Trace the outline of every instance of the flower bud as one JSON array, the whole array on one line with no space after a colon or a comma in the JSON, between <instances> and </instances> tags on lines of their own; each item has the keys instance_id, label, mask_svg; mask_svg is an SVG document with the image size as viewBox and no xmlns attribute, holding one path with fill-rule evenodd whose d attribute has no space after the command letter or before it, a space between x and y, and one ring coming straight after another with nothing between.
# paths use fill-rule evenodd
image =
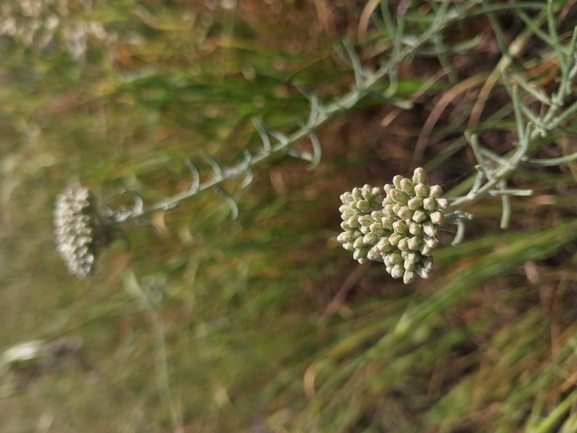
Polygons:
<instances>
[{"instance_id":1,"label":"flower bud","mask_svg":"<svg viewBox=\"0 0 577 433\"><path fill-rule=\"evenodd\" d=\"M390 243L388 238L383 237L383 238L380 239L376 246L380 252L385 252L390 251L391 247Z\"/></svg>"},{"instance_id":2,"label":"flower bud","mask_svg":"<svg viewBox=\"0 0 577 433\"><path fill-rule=\"evenodd\" d=\"M401 220L399 220L393 223L393 228L396 233L400 233L402 234L406 232L407 230L407 226L405 222Z\"/></svg>"},{"instance_id":3,"label":"flower bud","mask_svg":"<svg viewBox=\"0 0 577 433\"><path fill-rule=\"evenodd\" d=\"M385 232L384 228L383 228L382 224L378 223L374 223L369 226L370 231L375 234L381 236L379 235L383 235Z\"/></svg>"},{"instance_id":4,"label":"flower bud","mask_svg":"<svg viewBox=\"0 0 577 433\"><path fill-rule=\"evenodd\" d=\"M368 227L373 223L374 223L374 221L370 216L366 215L358 217L358 222L359 222L361 226Z\"/></svg>"},{"instance_id":5,"label":"flower bud","mask_svg":"<svg viewBox=\"0 0 577 433\"><path fill-rule=\"evenodd\" d=\"M416 274L412 271L406 271L403 277L403 282L404 284L408 284L412 283L415 279Z\"/></svg>"},{"instance_id":6,"label":"flower bud","mask_svg":"<svg viewBox=\"0 0 577 433\"><path fill-rule=\"evenodd\" d=\"M437 204L437 208L444 210L448 208L449 206L449 202L447 198L437 198L436 200Z\"/></svg>"},{"instance_id":7,"label":"flower bud","mask_svg":"<svg viewBox=\"0 0 577 433\"><path fill-rule=\"evenodd\" d=\"M421 266L417 266L415 269L415 271L421 278L426 279L428 278L429 274L429 269L426 268Z\"/></svg>"},{"instance_id":8,"label":"flower bud","mask_svg":"<svg viewBox=\"0 0 577 433\"><path fill-rule=\"evenodd\" d=\"M415 251L419 250L421 243L421 238L417 236L414 236L408 240L408 248L411 250Z\"/></svg>"},{"instance_id":9,"label":"flower bud","mask_svg":"<svg viewBox=\"0 0 577 433\"><path fill-rule=\"evenodd\" d=\"M443 192L442 188L438 185L436 185L430 187L430 194L429 192L430 197L437 198L441 197L443 193Z\"/></svg>"},{"instance_id":10,"label":"flower bud","mask_svg":"<svg viewBox=\"0 0 577 433\"><path fill-rule=\"evenodd\" d=\"M424 169L420 167L414 170L413 176L412 180L414 184L423 184L428 185L428 181L426 173Z\"/></svg>"},{"instance_id":11,"label":"flower bud","mask_svg":"<svg viewBox=\"0 0 577 433\"><path fill-rule=\"evenodd\" d=\"M362 238L365 245L375 245L379 240L379 236L374 233L371 232L367 234Z\"/></svg>"},{"instance_id":12,"label":"flower bud","mask_svg":"<svg viewBox=\"0 0 577 433\"><path fill-rule=\"evenodd\" d=\"M356 205L357 209L364 213L366 213L370 211L370 205L368 201L362 200L360 200L356 202Z\"/></svg>"},{"instance_id":13,"label":"flower bud","mask_svg":"<svg viewBox=\"0 0 577 433\"><path fill-rule=\"evenodd\" d=\"M360 227L360 224L357 217L350 217L346 222L349 227L353 228Z\"/></svg>"},{"instance_id":14,"label":"flower bud","mask_svg":"<svg viewBox=\"0 0 577 433\"><path fill-rule=\"evenodd\" d=\"M393 202L398 203L402 205L406 205L409 199L409 196L401 190L399 189L394 189L389 192L387 197L391 199Z\"/></svg>"},{"instance_id":15,"label":"flower bud","mask_svg":"<svg viewBox=\"0 0 577 433\"><path fill-rule=\"evenodd\" d=\"M353 254L353 258L356 260L361 264L365 262L366 252L365 250L357 249L356 249Z\"/></svg>"},{"instance_id":16,"label":"flower bud","mask_svg":"<svg viewBox=\"0 0 577 433\"><path fill-rule=\"evenodd\" d=\"M415 263L409 260L405 260L403 264L405 271L413 271L415 267Z\"/></svg>"},{"instance_id":17,"label":"flower bud","mask_svg":"<svg viewBox=\"0 0 577 433\"><path fill-rule=\"evenodd\" d=\"M382 262L383 260L382 256L378 250L374 248L373 248L369 250L367 254L367 257L369 260Z\"/></svg>"},{"instance_id":18,"label":"flower bud","mask_svg":"<svg viewBox=\"0 0 577 433\"><path fill-rule=\"evenodd\" d=\"M435 226L430 222L425 222L427 223L423 223L423 230L428 236L435 237L437 232L437 230Z\"/></svg>"},{"instance_id":19,"label":"flower bud","mask_svg":"<svg viewBox=\"0 0 577 433\"><path fill-rule=\"evenodd\" d=\"M359 237L355 239L353 243L353 247L356 249L362 248L364 246L363 237Z\"/></svg>"},{"instance_id":20,"label":"flower bud","mask_svg":"<svg viewBox=\"0 0 577 433\"><path fill-rule=\"evenodd\" d=\"M376 221L380 221L384 214L382 211L374 211L369 215Z\"/></svg>"},{"instance_id":21,"label":"flower bud","mask_svg":"<svg viewBox=\"0 0 577 433\"><path fill-rule=\"evenodd\" d=\"M424 244L420 247L419 251L420 251L422 255L426 256L430 256L432 249L425 244Z\"/></svg>"},{"instance_id":22,"label":"flower bud","mask_svg":"<svg viewBox=\"0 0 577 433\"><path fill-rule=\"evenodd\" d=\"M388 238L390 245L395 246L397 246L399 241L403 238L403 235L402 235L398 233L394 233Z\"/></svg>"},{"instance_id":23,"label":"flower bud","mask_svg":"<svg viewBox=\"0 0 577 433\"><path fill-rule=\"evenodd\" d=\"M342 244L342 245L344 249L350 251L354 251L355 249L352 242L346 242Z\"/></svg>"},{"instance_id":24,"label":"flower bud","mask_svg":"<svg viewBox=\"0 0 577 433\"><path fill-rule=\"evenodd\" d=\"M420 198L424 198L428 197L429 193L429 187L422 183L420 183L415 186L415 195Z\"/></svg>"},{"instance_id":25,"label":"flower bud","mask_svg":"<svg viewBox=\"0 0 577 433\"><path fill-rule=\"evenodd\" d=\"M431 222L436 225L440 225L443 222L444 218L443 214L441 212L437 211L435 212L433 212L430 216Z\"/></svg>"},{"instance_id":26,"label":"flower bud","mask_svg":"<svg viewBox=\"0 0 577 433\"><path fill-rule=\"evenodd\" d=\"M414 235L418 235L421 234L422 230L422 225L418 223L414 222L410 222L409 227L409 232Z\"/></svg>"},{"instance_id":27,"label":"flower bud","mask_svg":"<svg viewBox=\"0 0 577 433\"><path fill-rule=\"evenodd\" d=\"M403 277L404 274L404 270L402 266L398 264L394 266L391 272L391 276L396 279L399 278Z\"/></svg>"},{"instance_id":28,"label":"flower bud","mask_svg":"<svg viewBox=\"0 0 577 433\"><path fill-rule=\"evenodd\" d=\"M438 245L438 241L435 238L427 236L424 236L423 239L425 243L429 248L433 249Z\"/></svg>"},{"instance_id":29,"label":"flower bud","mask_svg":"<svg viewBox=\"0 0 577 433\"><path fill-rule=\"evenodd\" d=\"M412 218L414 211L409 208L410 207L404 206L406 207L402 207L397 214L398 217L404 220L409 220Z\"/></svg>"},{"instance_id":30,"label":"flower bud","mask_svg":"<svg viewBox=\"0 0 577 433\"><path fill-rule=\"evenodd\" d=\"M436 203L435 199L431 197L426 197L428 198L423 199L423 208L428 211L432 211L436 210Z\"/></svg>"},{"instance_id":31,"label":"flower bud","mask_svg":"<svg viewBox=\"0 0 577 433\"><path fill-rule=\"evenodd\" d=\"M402 189L401 185L401 181L403 178L403 176L399 175L397 175L393 177L393 183L396 189Z\"/></svg>"},{"instance_id":32,"label":"flower bud","mask_svg":"<svg viewBox=\"0 0 577 433\"><path fill-rule=\"evenodd\" d=\"M418 210L413 214L412 220L417 223L421 223L423 221L427 218L427 214L425 212Z\"/></svg>"},{"instance_id":33,"label":"flower bud","mask_svg":"<svg viewBox=\"0 0 577 433\"><path fill-rule=\"evenodd\" d=\"M401 188L403 191L411 196L414 194L414 184L409 179L405 178L403 178L400 183L401 187Z\"/></svg>"},{"instance_id":34,"label":"flower bud","mask_svg":"<svg viewBox=\"0 0 577 433\"><path fill-rule=\"evenodd\" d=\"M408 240L407 238L404 238L399 241L397 246L399 250L404 251L409 251Z\"/></svg>"},{"instance_id":35,"label":"flower bud","mask_svg":"<svg viewBox=\"0 0 577 433\"><path fill-rule=\"evenodd\" d=\"M421 208L423 204L423 199L418 197L414 197L410 199L407 204L410 209L413 210L417 210Z\"/></svg>"}]
</instances>

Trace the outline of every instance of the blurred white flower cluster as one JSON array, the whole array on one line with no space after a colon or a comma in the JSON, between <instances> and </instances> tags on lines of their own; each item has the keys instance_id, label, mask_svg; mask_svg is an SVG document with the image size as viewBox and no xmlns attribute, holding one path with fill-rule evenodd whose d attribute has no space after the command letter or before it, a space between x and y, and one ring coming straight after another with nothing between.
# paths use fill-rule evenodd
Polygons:
<instances>
[{"instance_id":1,"label":"blurred white flower cluster","mask_svg":"<svg viewBox=\"0 0 577 433\"><path fill-rule=\"evenodd\" d=\"M340 225L344 231L337 238L346 250L353 251L353 257L361 263L367 259L385 263L387 271L395 278L402 278L405 284L412 282L417 276L427 278L433 262L431 255L432 250L438 245L437 232L444 219L443 211L449 206L448 200L442 197L443 192L440 186L430 186L424 169L418 167L414 172L412 179L395 176L392 184L385 185L383 189L366 185L340 195L343 204L340 208L343 221Z\"/></svg>"},{"instance_id":2,"label":"blurred white flower cluster","mask_svg":"<svg viewBox=\"0 0 577 433\"><path fill-rule=\"evenodd\" d=\"M12 38L17 43L38 51L45 50L51 46L68 52L72 57L79 59L84 55L90 38L106 43L116 39L116 35L108 34L102 25L91 18L95 0L74 1L68 0L2 0L0 7L0 34Z\"/></svg>"}]
</instances>

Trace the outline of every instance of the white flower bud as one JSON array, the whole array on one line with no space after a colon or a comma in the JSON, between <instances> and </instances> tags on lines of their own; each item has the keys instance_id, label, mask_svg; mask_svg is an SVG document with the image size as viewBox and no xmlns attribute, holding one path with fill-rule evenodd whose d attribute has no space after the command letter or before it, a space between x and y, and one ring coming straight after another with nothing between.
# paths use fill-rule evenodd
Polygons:
<instances>
[{"instance_id":1,"label":"white flower bud","mask_svg":"<svg viewBox=\"0 0 577 433\"><path fill-rule=\"evenodd\" d=\"M357 217L351 217L345 222L347 223L349 227L354 228L360 227L360 224Z\"/></svg>"},{"instance_id":2,"label":"white flower bud","mask_svg":"<svg viewBox=\"0 0 577 433\"><path fill-rule=\"evenodd\" d=\"M426 256L430 256L432 249L425 244L423 244L419 249L422 255Z\"/></svg>"},{"instance_id":3,"label":"white flower bud","mask_svg":"<svg viewBox=\"0 0 577 433\"><path fill-rule=\"evenodd\" d=\"M405 222L401 220L399 220L393 223L393 228L396 233L404 234L407 230L407 226Z\"/></svg>"},{"instance_id":4,"label":"white flower bud","mask_svg":"<svg viewBox=\"0 0 577 433\"><path fill-rule=\"evenodd\" d=\"M412 218L414 211L410 209L411 208L404 206L406 207L401 208L397 214L398 217L404 220L408 220Z\"/></svg>"},{"instance_id":5,"label":"white flower bud","mask_svg":"<svg viewBox=\"0 0 577 433\"><path fill-rule=\"evenodd\" d=\"M344 221L345 221L354 216L355 214L355 212L351 209L349 208L343 211L341 216Z\"/></svg>"},{"instance_id":6,"label":"white flower bud","mask_svg":"<svg viewBox=\"0 0 577 433\"><path fill-rule=\"evenodd\" d=\"M415 195L420 198L424 198L428 197L429 193L429 187L422 183L420 183L415 186Z\"/></svg>"},{"instance_id":7,"label":"white flower bud","mask_svg":"<svg viewBox=\"0 0 577 433\"><path fill-rule=\"evenodd\" d=\"M373 248L369 250L367 254L367 257L369 260L382 262L383 260L382 256L379 251L375 248Z\"/></svg>"},{"instance_id":8,"label":"white flower bud","mask_svg":"<svg viewBox=\"0 0 577 433\"><path fill-rule=\"evenodd\" d=\"M421 266L417 266L415 270L415 271L421 278L426 279L428 278L429 274L429 269L426 268Z\"/></svg>"},{"instance_id":9,"label":"white flower bud","mask_svg":"<svg viewBox=\"0 0 577 433\"><path fill-rule=\"evenodd\" d=\"M431 222L436 225L440 225L443 222L444 218L443 214L441 212L437 211L435 212L433 212L430 216Z\"/></svg>"},{"instance_id":10,"label":"white flower bud","mask_svg":"<svg viewBox=\"0 0 577 433\"><path fill-rule=\"evenodd\" d=\"M409 208L413 210L417 210L421 208L423 204L423 199L418 197L414 197L410 199L407 204Z\"/></svg>"},{"instance_id":11,"label":"white flower bud","mask_svg":"<svg viewBox=\"0 0 577 433\"><path fill-rule=\"evenodd\" d=\"M423 208L428 211L432 211L436 210L436 203L435 199L431 197L426 197L428 198L423 199Z\"/></svg>"},{"instance_id":12,"label":"white flower bud","mask_svg":"<svg viewBox=\"0 0 577 433\"><path fill-rule=\"evenodd\" d=\"M425 212L418 210L413 214L412 220L417 223L421 223L423 221L427 218L427 214Z\"/></svg>"},{"instance_id":13,"label":"white flower bud","mask_svg":"<svg viewBox=\"0 0 577 433\"><path fill-rule=\"evenodd\" d=\"M344 249L350 251L354 251L355 249L352 242L346 242L342 244L342 245Z\"/></svg>"},{"instance_id":14,"label":"white flower bud","mask_svg":"<svg viewBox=\"0 0 577 433\"><path fill-rule=\"evenodd\" d=\"M423 224L423 230L428 236L435 237L437 232L437 230L435 226L431 222L427 222Z\"/></svg>"},{"instance_id":15,"label":"white flower bud","mask_svg":"<svg viewBox=\"0 0 577 433\"><path fill-rule=\"evenodd\" d=\"M403 277L403 282L404 284L408 284L412 283L415 279L416 274L412 271L406 271Z\"/></svg>"},{"instance_id":16,"label":"white flower bud","mask_svg":"<svg viewBox=\"0 0 577 433\"><path fill-rule=\"evenodd\" d=\"M385 232L384 228L383 228L382 224L378 223L374 223L369 226L370 231L375 234L381 236L379 235L383 235Z\"/></svg>"},{"instance_id":17,"label":"white flower bud","mask_svg":"<svg viewBox=\"0 0 577 433\"><path fill-rule=\"evenodd\" d=\"M393 201L393 202L398 203L402 205L406 205L409 199L409 196L399 189L393 189L389 192L387 197Z\"/></svg>"},{"instance_id":18,"label":"white flower bud","mask_svg":"<svg viewBox=\"0 0 577 433\"><path fill-rule=\"evenodd\" d=\"M393 222L394 222L392 218L388 217L383 217L382 219L381 217L381 222L382 226L388 230L393 230L392 226Z\"/></svg>"},{"instance_id":19,"label":"white flower bud","mask_svg":"<svg viewBox=\"0 0 577 433\"><path fill-rule=\"evenodd\" d=\"M397 246L399 241L403 238L403 237L404 236L398 233L394 233L388 238L390 245L395 246Z\"/></svg>"},{"instance_id":20,"label":"white flower bud","mask_svg":"<svg viewBox=\"0 0 577 433\"><path fill-rule=\"evenodd\" d=\"M391 276L396 279L403 277L404 273L404 270L402 266L398 264L394 266L391 272Z\"/></svg>"},{"instance_id":21,"label":"white flower bud","mask_svg":"<svg viewBox=\"0 0 577 433\"><path fill-rule=\"evenodd\" d=\"M399 241L397 246L399 250L404 251L409 251L408 240L407 238L404 238Z\"/></svg>"},{"instance_id":22,"label":"white flower bud","mask_svg":"<svg viewBox=\"0 0 577 433\"><path fill-rule=\"evenodd\" d=\"M423 184L428 185L428 181L426 173L424 169L419 167L414 170L413 176L412 180L414 184L419 184L419 183Z\"/></svg>"},{"instance_id":23,"label":"white flower bud","mask_svg":"<svg viewBox=\"0 0 577 433\"><path fill-rule=\"evenodd\" d=\"M360 264L364 263L366 255L364 250L356 249L353 254L353 258L359 262Z\"/></svg>"},{"instance_id":24,"label":"white flower bud","mask_svg":"<svg viewBox=\"0 0 577 433\"><path fill-rule=\"evenodd\" d=\"M374 223L374 221L370 216L366 215L358 217L358 222L359 222L361 226L368 227L373 223Z\"/></svg>"},{"instance_id":25,"label":"white flower bud","mask_svg":"<svg viewBox=\"0 0 577 433\"><path fill-rule=\"evenodd\" d=\"M396 189L402 189L401 185L401 181L403 178L403 176L399 175L397 175L393 177L393 183Z\"/></svg>"},{"instance_id":26,"label":"white flower bud","mask_svg":"<svg viewBox=\"0 0 577 433\"><path fill-rule=\"evenodd\" d=\"M421 244L421 240L420 237L416 236L414 236L408 240L408 248L411 250L415 251L419 250Z\"/></svg>"},{"instance_id":27,"label":"white flower bud","mask_svg":"<svg viewBox=\"0 0 577 433\"><path fill-rule=\"evenodd\" d=\"M429 192L430 197L437 198L441 197L443 193L443 192L442 188L438 185L436 185L430 187L430 194Z\"/></svg>"},{"instance_id":28,"label":"white flower bud","mask_svg":"<svg viewBox=\"0 0 577 433\"><path fill-rule=\"evenodd\" d=\"M438 244L438 243L437 239L428 236L424 236L423 239L425 243L429 248L434 249Z\"/></svg>"},{"instance_id":29,"label":"white flower bud","mask_svg":"<svg viewBox=\"0 0 577 433\"><path fill-rule=\"evenodd\" d=\"M403 268L404 267L406 271L413 271L415 267L415 263L409 260L405 260L403 264Z\"/></svg>"},{"instance_id":30,"label":"white flower bud","mask_svg":"<svg viewBox=\"0 0 577 433\"><path fill-rule=\"evenodd\" d=\"M410 195L413 195L414 193L414 185L412 181L406 178L403 178L400 183L401 187L402 190L406 193Z\"/></svg>"},{"instance_id":31,"label":"white flower bud","mask_svg":"<svg viewBox=\"0 0 577 433\"><path fill-rule=\"evenodd\" d=\"M356 249L362 248L364 246L363 237L358 237L360 238L356 238L353 243L353 247Z\"/></svg>"},{"instance_id":32,"label":"white flower bud","mask_svg":"<svg viewBox=\"0 0 577 433\"><path fill-rule=\"evenodd\" d=\"M422 230L422 225L418 223L414 222L411 222L409 225L409 232L414 235L418 235L421 234Z\"/></svg>"},{"instance_id":33,"label":"white flower bud","mask_svg":"<svg viewBox=\"0 0 577 433\"><path fill-rule=\"evenodd\" d=\"M380 239L376 246L380 252L385 252L390 251L391 247L390 242L389 244L389 239L384 237Z\"/></svg>"},{"instance_id":34,"label":"white flower bud","mask_svg":"<svg viewBox=\"0 0 577 433\"><path fill-rule=\"evenodd\" d=\"M374 211L369 215L376 221L380 221L383 216L384 218L384 213L381 211Z\"/></svg>"},{"instance_id":35,"label":"white flower bud","mask_svg":"<svg viewBox=\"0 0 577 433\"><path fill-rule=\"evenodd\" d=\"M437 198L436 200L438 208L444 210L448 208L449 206L449 202L447 198Z\"/></svg>"},{"instance_id":36,"label":"white flower bud","mask_svg":"<svg viewBox=\"0 0 577 433\"><path fill-rule=\"evenodd\" d=\"M368 201L363 200L359 200L355 204L358 210L365 213L370 211L370 205Z\"/></svg>"},{"instance_id":37,"label":"white flower bud","mask_svg":"<svg viewBox=\"0 0 577 433\"><path fill-rule=\"evenodd\" d=\"M373 233L367 233L363 238L363 243L366 245L375 245L379 240L379 236Z\"/></svg>"}]
</instances>

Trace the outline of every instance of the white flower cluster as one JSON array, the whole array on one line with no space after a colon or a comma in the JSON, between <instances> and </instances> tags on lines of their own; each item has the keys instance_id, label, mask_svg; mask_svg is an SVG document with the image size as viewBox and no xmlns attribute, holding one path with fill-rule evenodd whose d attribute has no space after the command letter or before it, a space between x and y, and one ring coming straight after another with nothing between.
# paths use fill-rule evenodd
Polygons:
<instances>
[{"instance_id":1,"label":"white flower cluster","mask_svg":"<svg viewBox=\"0 0 577 433\"><path fill-rule=\"evenodd\" d=\"M362 188L356 188L341 195L343 204L340 208L343 221L341 225L344 231L337 237L345 249L353 252L353 257L362 264L366 259L383 262L387 271L395 278L402 278L405 284L412 282L418 276L427 278L433 262L431 255L432 250L438 245L437 232L444 219L443 211L449 206L448 200L442 197L443 192L440 186L429 186L425 170L417 167L411 179L395 176L392 184L385 185L383 190L366 185Z\"/></svg>"},{"instance_id":2,"label":"white flower cluster","mask_svg":"<svg viewBox=\"0 0 577 433\"><path fill-rule=\"evenodd\" d=\"M71 274L81 277L87 277L93 271L99 246L101 242L101 237L99 228L101 224L97 209L97 203L95 195L85 187L79 186L73 186L68 188L57 197L54 215L54 220L57 249Z\"/></svg>"}]
</instances>

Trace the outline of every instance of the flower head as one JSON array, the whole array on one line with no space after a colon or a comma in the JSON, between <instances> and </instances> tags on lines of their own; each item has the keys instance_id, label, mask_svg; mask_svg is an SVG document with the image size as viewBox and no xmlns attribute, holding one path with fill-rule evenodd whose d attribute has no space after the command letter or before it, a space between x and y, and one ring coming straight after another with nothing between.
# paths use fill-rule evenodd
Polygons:
<instances>
[{"instance_id":1,"label":"flower head","mask_svg":"<svg viewBox=\"0 0 577 433\"><path fill-rule=\"evenodd\" d=\"M99 212L97 199L93 192L79 185L66 188L56 199L54 215L54 220L57 249L65 263L70 273L85 278L93 272L99 250L111 241L113 227L104 220Z\"/></svg>"},{"instance_id":2,"label":"flower head","mask_svg":"<svg viewBox=\"0 0 577 433\"><path fill-rule=\"evenodd\" d=\"M338 237L344 248L353 252L353 257L361 263L366 259L383 262L387 271L395 278L402 278L407 285L418 276L426 279L432 266L431 252L438 245L437 232L444 219L443 211L449 206L448 200L442 197L442 188L438 186L430 186L424 169L417 167L411 179L395 176L392 184L387 184L381 189L366 185L361 189L355 188L353 192L342 194L341 199L344 205L340 207L343 221L341 227L345 230ZM385 195L379 207L375 202L383 191Z\"/></svg>"}]
</instances>

